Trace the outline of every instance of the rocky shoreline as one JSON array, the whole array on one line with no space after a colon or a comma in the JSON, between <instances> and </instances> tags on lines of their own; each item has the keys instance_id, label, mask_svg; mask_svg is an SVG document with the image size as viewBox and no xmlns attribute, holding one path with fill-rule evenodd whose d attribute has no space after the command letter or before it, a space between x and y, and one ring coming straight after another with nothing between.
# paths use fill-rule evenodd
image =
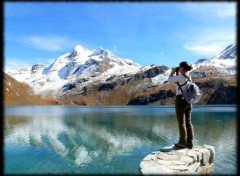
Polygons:
<instances>
[{"instance_id":1,"label":"rocky shoreline","mask_svg":"<svg viewBox=\"0 0 240 176\"><path fill-rule=\"evenodd\" d=\"M141 161L140 166L140 173L144 175L151 175L155 174L159 175L164 174L184 175L189 174L194 175L209 174L213 173L214 169L214 163L213 163L215 156L215 151L213 146L205 145L203 146L195 146L191 149L187 149L187 148L182 149L176 148L172 146L163 148L159 151L154 152L148 155Z\"/></svg>"}]
</instances>

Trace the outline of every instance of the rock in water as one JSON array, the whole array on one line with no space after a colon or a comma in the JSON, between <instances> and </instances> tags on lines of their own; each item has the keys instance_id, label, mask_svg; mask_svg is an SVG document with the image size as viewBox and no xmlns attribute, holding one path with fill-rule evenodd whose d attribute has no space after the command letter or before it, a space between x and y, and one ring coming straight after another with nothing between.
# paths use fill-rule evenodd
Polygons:
<instances>
[{"instance_id":1,"label":"rock in water","mask_svg":"<svg viewBox=\"0 0 240 176\"><path fill-rule=\"evenodd\" d=\"M141 161L140 166L140 173L144 175L159 174L178 174L176 175L184 174L182 175L189 174L209 174L213 173L213 169L214 165L213 163L215 156L215 151L213 146L206 145L202 146L195 146L191 149L186 149L188 148L181 149L177 148L173 145L171 146L165 147L159 151L154 152L148 155Z\"/></svg>"}]
</instances>

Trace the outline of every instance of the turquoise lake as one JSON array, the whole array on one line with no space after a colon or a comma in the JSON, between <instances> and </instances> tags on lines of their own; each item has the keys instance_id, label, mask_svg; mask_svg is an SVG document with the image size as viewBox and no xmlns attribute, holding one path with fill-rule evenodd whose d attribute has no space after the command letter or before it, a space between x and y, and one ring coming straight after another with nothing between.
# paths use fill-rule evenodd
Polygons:
<instances>
[{"instance_id":1,"label":"turquoise lake","mask_svg":"<svg viewBox=\"0 0 240 176\"><path fill-rule=\"evenodd\" d=\"M178 141L178 126L174 106L4 106L4 146L3 150L4 168L4 174L139 174L139 165L142 159L151 152L156 151L166 146L172 145ZM214 174L237 174L237 106L231 105L193 105L192 120L195 134L194 139L194 145L203 145L205 144L214 146L216 154L214 162Z\"/></svg>"}]
</instances>

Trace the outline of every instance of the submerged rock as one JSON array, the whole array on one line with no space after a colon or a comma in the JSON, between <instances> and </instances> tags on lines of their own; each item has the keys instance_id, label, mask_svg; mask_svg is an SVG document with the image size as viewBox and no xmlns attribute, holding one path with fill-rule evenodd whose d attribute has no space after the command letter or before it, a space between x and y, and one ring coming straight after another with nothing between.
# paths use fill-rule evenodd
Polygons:
<instances>
[{"instance_id":1,"label":"submerged rock","mask_svg":"<svg viewBox=\"0 0 240 176\"><path fill-rule=\"evenodd\" d=\"M205 145L203 146L195 146L191 149L183 148L185 149L174 148L176 147L171 146L167 148L163 148L163 150L157 151L150 154L145 157L140 164L140 173L144 175L158 174L174 174L178 175L183 174L183 175L190 174L194 174L198 175L205 174L209 174L213 173L213 169L214 165L213 163L215 156L215 151L213 146Z\"/></svg>"}]
</instances>

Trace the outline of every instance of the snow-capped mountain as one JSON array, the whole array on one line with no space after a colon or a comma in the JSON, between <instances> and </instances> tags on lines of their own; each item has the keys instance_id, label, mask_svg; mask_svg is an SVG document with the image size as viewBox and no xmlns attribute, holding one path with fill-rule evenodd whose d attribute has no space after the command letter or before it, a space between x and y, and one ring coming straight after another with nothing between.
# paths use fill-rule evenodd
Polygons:
<instances>
[{"instance_id":1,"label":"snow-capped mountain","mask_svg":"<svg viewBox=\"0 0 240 176\"><path fill-rule=\"evenodd\" d=\"M202 59L198 60L194 65L193 63L193 67L195 71L198 70L198 71L202 69L211 69L208 71L213 70L218 70L219 73L230 74L236 74L237 56L237 49L235 44L231 44L218 55L209 59Z\"/></svg>"},{"instance_id":2,"label":"snow-capped mountain","mask_svg":"<svg viewBox=\"0 0 240 176\"><path fill-rule=\"evenodd\" d=\"M147 87L163 85L166 81L172 69L165 66L150 65L143 67L129 59L123 59L116 56L109 51L102 48L99 48L94 50L85 48L80 45L76 45L72 51L61 56L55 59L51 65L47 66L39 64L33 65L32 67L26 66L17 67L17 69L8 71L8 74L20 82L23 82L29 85L33 89L36 94L40 94L44 96L53 96L54 98L58 98L72 91L73 94L80 95L84 95L87 91L91 90L91 85L96 85L98 91L105 90L112 90L117 85L123 86L131 82L131 88L129 91L134 92L141 91ZM218 55L210 59L206 59L202 58L192 65L194 69L190 73L193 79L201 77L204 78L213 73L216 75L231 75L236 73L236 61L237 57L235 44L230 45Z\"/></svg>"},{"instance_id":3,"label":"snow-capped mountain","mask_svg":"<svg viewBox=\"0 0 240 176\"><path fill-rule=\"evenodd\" d=\"M21 66L14 70L8 71L9 76L10 75L19 81L26 83L31 86L36 94L42 94L49 95L50 91L54 96L58 90L62 87L69 82L74 82L75 79L88 79L88 82L93 82L97 80L101 80L103 81L113 75L120 75L134 73L138 71L142 67L138 64L129 59L123 59L119 58L109 51L102 48L99 48L95 50L87 49L80 45L76 45L71 53L67 53L55 59L53 63L49 66L45 66L40 64L33 65L32 67L26 66Z\"/></svg>"}]
</instances>

